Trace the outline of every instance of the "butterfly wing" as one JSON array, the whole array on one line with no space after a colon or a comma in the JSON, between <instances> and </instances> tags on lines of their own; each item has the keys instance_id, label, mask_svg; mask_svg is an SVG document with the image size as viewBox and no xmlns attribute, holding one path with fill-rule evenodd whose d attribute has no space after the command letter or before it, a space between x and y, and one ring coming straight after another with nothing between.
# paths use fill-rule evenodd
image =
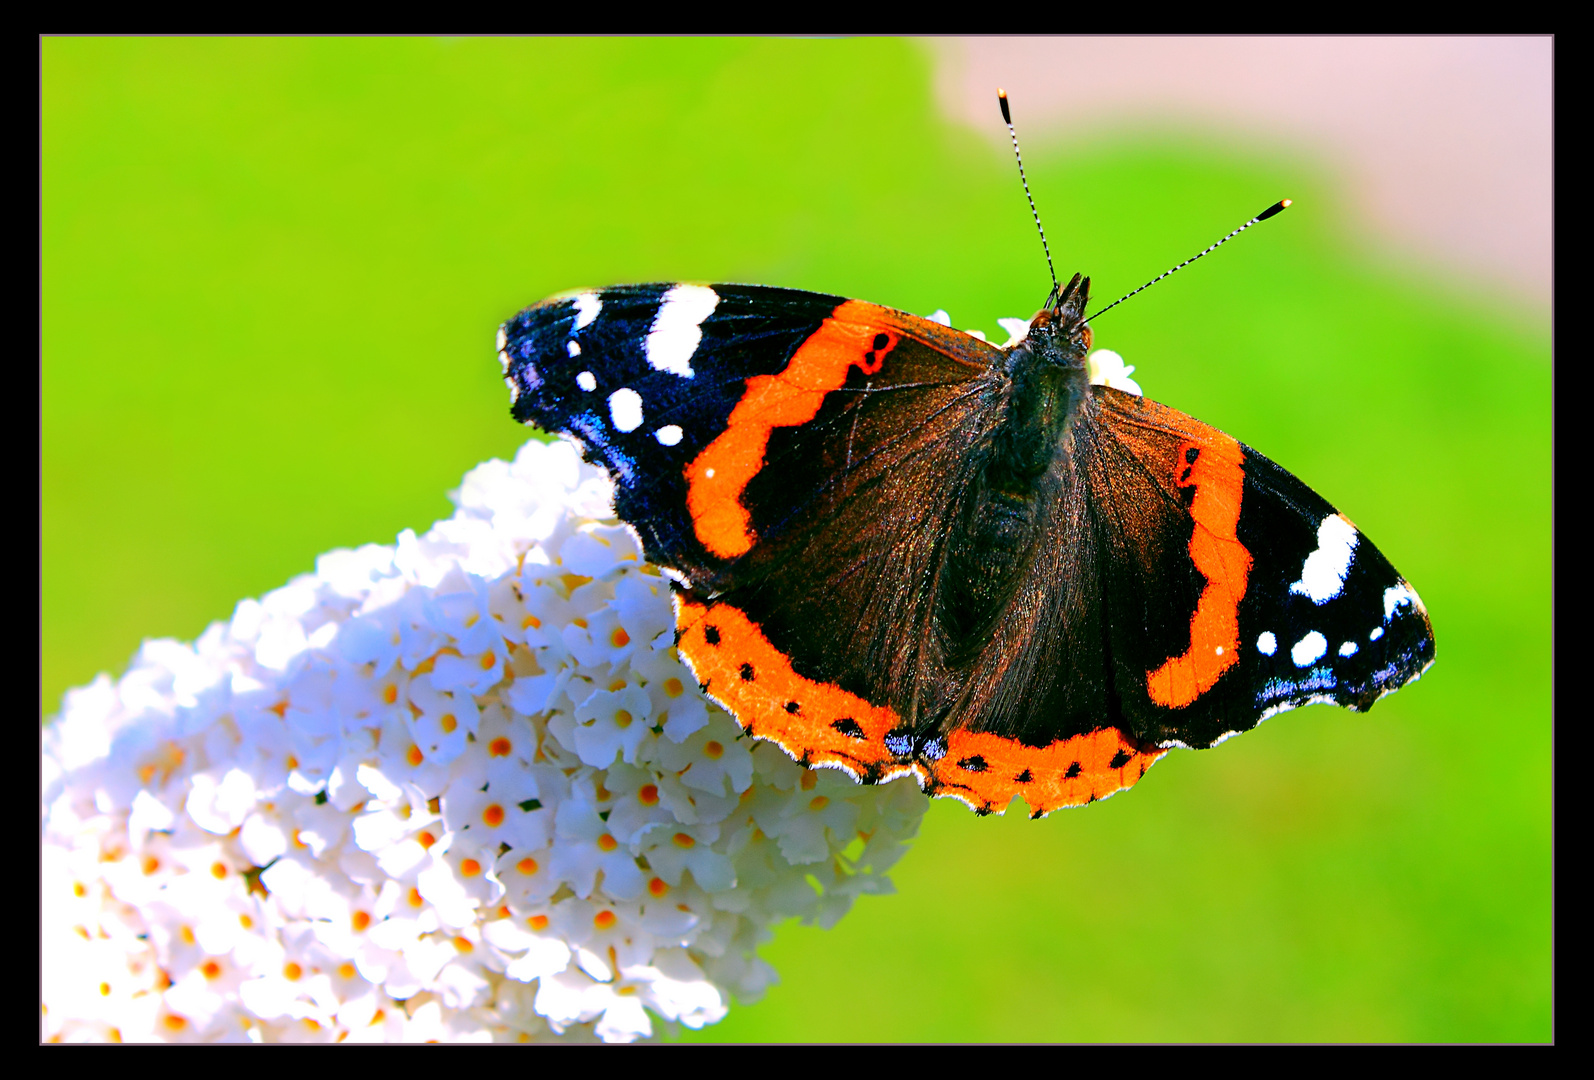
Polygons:
<instances>
[{"instance_id":1,"label":"butterfly wing","mask_svg":"<svg viewBox=\"0 0 1594 1080\"><path fill-rule=\"evenodd\" d=\"M1175 498L1188 508L1178 538L1185 543L1185 559L1172 561L1196 568L1201 588L1187 620L1155 618L1145 599L1159 587L1145 579L1175 579L1161 528L1154 537L1134 528L1113 530L1123 539L1114 578L1127 586L1107 603L1117 641L1127 648L1132 637L1152 645L1135 656L1144 673L1124 699L1136 706L1129 720L1136 733L1165 745L1210 746L1282 710L1321 701L1360 711L1421 675L1434 658L1434 637L1426 611L1416 593L1372 543L1326 500L1263 455L1183 413L1106 388L1099 388L1099 461L1133 459L1135 470L1163 494L1162 505L1171 509ZM1092 504L1104 515L1124 516L1128 511L1112 481L1126 470L1098 468L1092 472Z\"/></svg>"},{"instance_id":2,"label":"butterfly wing","mask_svg":"<svg viewBox=\"0 0 1594 1080\"><path fill-rule=\"evenodd\" d=\"M524 310L502 327L500 353L516 420L577 438L588 461L604 466L615 482L617 512L639 532L648 558L690 579L711 578L732 558L705 545L688 510L689 481L683 469L724 431L751 378L774 375L842 302L841 298L792 290L730 285L645 284L560 295Z\"/></svg>"},{"instance_id":3,"label":"butterfly wing","mask_svg":"<svg viewBox=\"0 0 1594 1080\"><path fill-rule=\"evenodd\" d=\"M708 692L756 736L773 740L804 764L840 767L869 782L913 772L928 789L990 812L1022 795L1035 816L1104 797L1133 784L1171 745L1208 746L1285 708L1327 700L1358 710L1420 675L1433 658L1433 633L1417 595L1349 521L1294 477L1220 431L1166 407L1105 387L1091 387L1044 480L1016 502L986 475L1013 392L1002 351L931 321L840 297L750 286L642 285L556 297L506 324L503 355L517 419L574 436L615 479L617 512L639 532L649 559L677 575L677 647Z\"/></svg>"},{"instance_id":4,"label":"butterfly wing","mask_svg":"<svg viewBox=\"0 0 1594 1080\"><path fill-rule=\"evenodd\" d=\"M966 334L902 312L830 296L762 287L648 285L558 297L525 311L507 326L504 353L517 419L575 436L616 481L616 511L640 533L648 559L678 574L678 648L708 692L755 734L773 740L806 764L839 766L872 781L909 770L912 758L887 737L900 726L902 686L913 678L932 619L936 559L970 478L967 449L986 421L1001 351Z\"/></svg>"},{"instance_id":5,"label":"butterfly wing","mask_svg":"<svg viewBox=\"0 0 1594 1080\"><path fill-rule=\"evenodd\" d=\"M1027 650L1008 666L1018 677L995 680L988 707L971 709L968 722L936 769L936 781L974 803L998 806L1020 793L1038 813L1111 793L1089 775L1089 753L1112 753L1120 774L1105 776L1107 789L1129 785L1168 746L1208 747L1285 709L1321 701L1359 710L1420 676L1434 658L1433 630L1418 595L1365 536L1314 491L1264 456L1200 421L1142 398L1098 385L1080 422L1069 480L1054 500L1058 547L1036 571L1051 583L1015 603L1044 609ZM1076 775L1056 782L1055 760L1063 756Z\"/></svg>"}]
</instances>

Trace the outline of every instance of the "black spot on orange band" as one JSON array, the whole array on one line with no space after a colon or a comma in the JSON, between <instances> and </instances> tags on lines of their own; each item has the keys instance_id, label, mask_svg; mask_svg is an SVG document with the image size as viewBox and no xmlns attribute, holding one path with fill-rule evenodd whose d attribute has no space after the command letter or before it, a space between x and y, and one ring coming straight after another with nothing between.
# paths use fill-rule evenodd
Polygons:
<instances>
[{"instance_id":1,"label":"black spot on orange band","mask_svg":"<svg viewBox=\"0 0 1594 1080\"><path fill-rule=\"evenodd\" d=\"M731 713L751 735L774 742L803 765L841 767L860 780L876 782L911 772L934 795L958 798L982 813L1004 811L1015 795L1023 795L1034 817L1100 799L1132 785L1166 751L1138 744L1113 727L1035 747L993 733L959 730L925 739L903 725L895 710L866 700L835 685L808 679L794 671L789 657L777 650L747 613L729 603L677 595L679 651L709 695ZM717 631L717 643L709 643L709 630Z\"/></svg>"},{"instance_id":2,"label":"black spot on orange band","mask_svg":"<svg viewBox=\"0 0 1594 1080\"><path fill-rule=\"evenodd\" d=\"M1085 805L1133 785L1166 750L1138 744L1114 728L1105 728L1038 747L990 733L961 730L949 734L947 756L935 766L931 780L936 794L959 798L977 811L1003 811L1016 795L1023 798L1036 818L1061 808ZM966 763L978 761L984 769L969 770Z\"/></svg>"},{"instance_id":3,"label":"black spot on orange band","mask_svg":"<svg viewBox=\"0 0 1594 1080\"><path fill-rule=\"evenodd\" d=\"M842 767L861 779L871 767L881 771L895 765L901 773L908 769L885 745L885 734L900 724L894 710L876 705L833 685L810 680L794 672L789 658L771 644L756 623L732 604L678 597L677 626L681 636L679 652L712 697L736 717L744 728L781 746L795 760ZM717 630L717 643L708 642L708 630Z\"/></svg>"}]
</instances>

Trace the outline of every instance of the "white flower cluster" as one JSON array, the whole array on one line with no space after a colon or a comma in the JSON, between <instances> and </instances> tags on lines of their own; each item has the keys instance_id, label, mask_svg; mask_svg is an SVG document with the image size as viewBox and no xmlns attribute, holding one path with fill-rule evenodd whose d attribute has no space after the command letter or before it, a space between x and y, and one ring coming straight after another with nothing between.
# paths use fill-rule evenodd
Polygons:
<instances>
[{"instance_id":1,"label":"white flower cluster","mask_svg":"<svg viewBox=\"0 0 1594 1080\"><path fill-rule=\"evenodd\" d=\"M612 514L608 481L565 444L527 443L512 464L492 460L466 475L454 515L422 536L322 556L315 570L211 627L193 644L147 641L126 674L73 691L43 734L43 1035L47 1040L362 1041L598 1039L621 1042L721 1020L732 996L752 1001L776 976L754 952L775 922L794 916L829 926L863 893L889 891L884 875L915 831L928 801L910 780L862 787L837 771L805 771L706 701L674 650L670 590Z\"/></svg>"}]
</instances>

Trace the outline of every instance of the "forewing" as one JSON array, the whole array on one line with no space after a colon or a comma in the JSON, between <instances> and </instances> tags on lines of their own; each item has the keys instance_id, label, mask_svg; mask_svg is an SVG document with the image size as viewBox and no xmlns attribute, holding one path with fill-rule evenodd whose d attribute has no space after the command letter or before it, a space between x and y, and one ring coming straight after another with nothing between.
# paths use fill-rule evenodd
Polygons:
<instances>
[{"instance_id":1,"label":"forewing","mask_svg":"<svg viewBox=\"0 0 1594 1080\"><path fill-rule=\"evenodd\" d=\"M785 290L715 285L630 287L555 299L524 312L508 327L505 351L517 418L576 437L616 480L616 510L641 533L648 558L688 579L678 598L678 648L707 690L746 726L809 764L837 765L874 780L909 768L885 737L899 726L906 687L926 664L937 552L969 480L971 441L981 439L999 350L935 322L861 302ZM683 297L695 304L698 337L692 349L658 350L653 335Z\"/></svg>"},{"instance_id":2,"label":"forewing","mask_svg":"<svg viewBox=\"0 0 1594 1080\"><path fill-rule=\"evenodd\" d=\"M793 353L843 301L836 297L793 290L731 285L644 284L560 295L524 310L504 325L501 355L516 420L578 439L588 460L605 467L615 482L617 512L639 531L648 559L692 578L713 574L725 561L703 547L688 515L685 466L719 435L745 391L747 378L779 372Z\"/></svg>"},{"instance_id":3,"label":"forewing","mask_svg":"<svg viewBox=\"0 0 1594 1080\"><path fill-rule=\"evenodd\" d=\"M1273 713L1313 702L1329 702L1359 711L1421 675L1434 657L1434 638L1426 611L1416 593L1369 540L1328 502L1264 456L1193 418L1143 399L1099 388L1098 461L1125 454L1161 494L1162 521L1118 531L1124 546L1114 556L1113 580L1121 584L1105 605L1114 670L1126 718L1135 734L1165 745L1209 746L1231 734L1247 730ZM1111 483L1124 469L1092 471L1092 503L1105 518L1128 519L1134 514ZM1169 582L1189 581L1193 567L1200 590L1192 606L1157 605ZM1182 552L1170 551L1170 538L1183 545Z\"/></svg>"},{"instance_id":4,"label":"forewing","mask_svg":"<svg viewBox=\"0 0 1594 1080\"><path fill-rule=\"evenodd\" d=\"M1008 641L991 649L944 755L930 769L934 784L980 808L999 809L1021 794L1036 815L1094 800L1133 784L1168 745L1210 746L1278 711L1314 702L1330 702L1360 710L1420 675L1434 657L1432 629L1418 596L1375 547L1325 500L1266 458L1209 425L1145 399L1098 385L1075 427L1073 452L1062 461L1048 509L1050 544L1037 554L1029 582L1010 607Z\"/></svg>"}]
</instances>

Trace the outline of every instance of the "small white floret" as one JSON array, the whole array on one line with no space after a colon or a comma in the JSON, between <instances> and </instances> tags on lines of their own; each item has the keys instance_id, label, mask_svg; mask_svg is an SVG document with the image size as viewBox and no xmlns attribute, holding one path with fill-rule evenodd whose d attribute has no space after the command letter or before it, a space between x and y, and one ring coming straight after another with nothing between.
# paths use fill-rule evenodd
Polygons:
<instances>
[{"instance_id":1,"label":"small white floret","mask_svg":"<svg viewBox=\"0 0 1594 1080\"><path fill-rule=\"evenodd\" d=\"M951 327L951 320L948 312L943 309L939 309L926 317L930 321L935 322L947 327Z\"/></svg>"},{"instance_id":2,"label":"small white floret","mask_svg":"<svg viewBox=\"0 0 1594 1080\"><path fill-rule=\"evenodd\" d=\"M1028 320L1013 318L999 318L996 323L1009 335L1008 339L1001 347L1005 349L1013 347L1026 338L1030 324Z\"/></svg>"},{"instance_id":3,"label":"small white floret","mask_svg":"<svg viewBox=\"0 0 1594 1080\"><path fill-rule=\"evenodd\" d=\"M1090 381L1093 385L1104 385L1137 396L1142 396L1142 390L1138 383L1130 377L1135 369L1134 365L1125 365L1122 356L1114 351L1100 348L1089 355L1086 362Z\"/></svg>"},{"instance_id":4,"label":"small white floret","mask_svg":"<svg viewBox=\"0 0 1594 1080\"><path fill-rule=\"evenodd\" d=\"M642 398L636 391L630 388L621 388L609 396L608 401L612 421L615 428L622 433L628 433L640 427L643 419Z\"/></svg>"}]
</instances>

